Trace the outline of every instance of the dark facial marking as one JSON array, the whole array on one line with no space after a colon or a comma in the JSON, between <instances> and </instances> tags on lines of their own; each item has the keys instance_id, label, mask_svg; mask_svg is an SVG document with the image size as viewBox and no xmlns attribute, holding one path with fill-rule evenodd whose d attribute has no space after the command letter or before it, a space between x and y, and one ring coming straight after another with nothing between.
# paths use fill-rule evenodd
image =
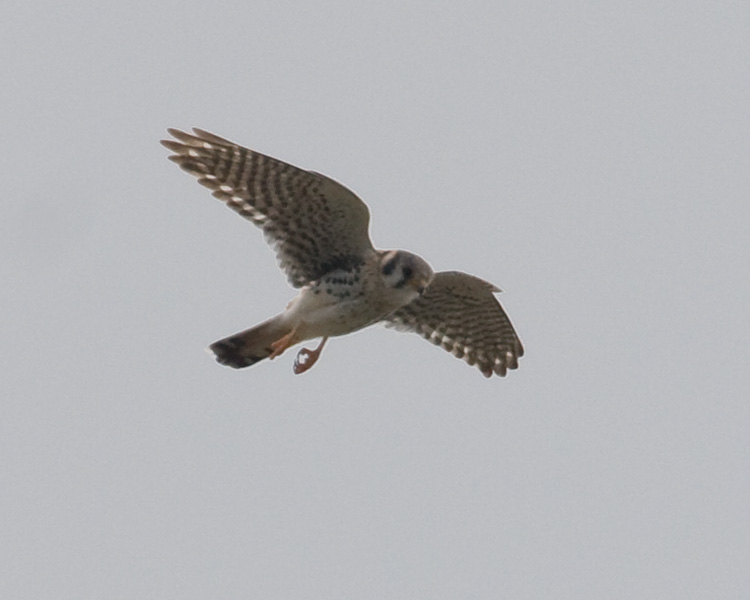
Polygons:
<instances>
[{"instance_id":1,"label":"dark facial marking","mask_svg":"<svg viewBox=\"0 0 750 600\"><path fill-rule=\"evenodd\" d=\"M395 288L399 289L404 287L405 284L412 278L413 274L413 268L406 266L401 271L402 275L401 279L396 283Z\"/></svg>"},{"instance_id":2,"label":"dark facial marking","mask_svg":"<svg viewBox=\"0 0 750 600\"><path fill-rule=\"evenodd\" d=\"M383 265L382 270L383 275L387 276L391 274L395 268L397 259L397 255L394 255Z\"/></svg>"}]
</instances>

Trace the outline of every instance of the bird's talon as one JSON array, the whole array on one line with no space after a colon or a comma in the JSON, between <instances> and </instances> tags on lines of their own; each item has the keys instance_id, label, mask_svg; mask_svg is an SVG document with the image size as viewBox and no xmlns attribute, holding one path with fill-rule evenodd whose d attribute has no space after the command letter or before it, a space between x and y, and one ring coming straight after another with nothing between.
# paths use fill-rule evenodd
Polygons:
<instances>
[{"instance_id":1,"label":"bird's talon","mask_svg":"<svg viewBox=\"0 0 750 600\"><path fill-rule=\"evenodd\" d=\"M328 338L323 338L323 339L316 349L312 350L305 348L300 349L295 359L293 370L295 374L300 374L305 372L311 368L317 361Z\"/></svg>"},{"instance_id":2,"label":"bird's talon","mask_svg":"<svg viewBox=\"0 0 750 600\"><path fill-rule=\"evenodd\" d=\"M293 370L295 374L300 374L304 372L310 368L315 361L311 361L312 356L310 350L303 348L298 353L294 361Z\"/></svg>"}]
</instances>

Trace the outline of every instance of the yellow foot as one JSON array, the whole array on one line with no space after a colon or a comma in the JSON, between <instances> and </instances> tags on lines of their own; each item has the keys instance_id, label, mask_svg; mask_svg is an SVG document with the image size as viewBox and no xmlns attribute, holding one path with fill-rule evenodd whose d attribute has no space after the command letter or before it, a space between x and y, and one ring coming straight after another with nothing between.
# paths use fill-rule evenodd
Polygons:
<instances>
[{"instance_id":1,"label":"yellow foot","mask_svg":"<svg viewBox=\"0 0 750 600\"><path fill-rule=\"evenodd\" d=\"M272 360L279 356L287 349L296 343L297 343L296 336L297 332L296 328L279 339L271 343L270 346L272 352L268 357Z\"/></svg>"},{"instance_id":2,"label":"yellow foot","mask_svg":"<svg viewBox=\"0 0 750 600\"><path fill-rule=\"evenodd\" d=\"M310 350L306 348L302 348L298 353L294 363L293 370L295 374L300 374L305 372L311 368L317 361L328 338L324 337L321 342L315 350Z\"/></svg>"}]
</instances>

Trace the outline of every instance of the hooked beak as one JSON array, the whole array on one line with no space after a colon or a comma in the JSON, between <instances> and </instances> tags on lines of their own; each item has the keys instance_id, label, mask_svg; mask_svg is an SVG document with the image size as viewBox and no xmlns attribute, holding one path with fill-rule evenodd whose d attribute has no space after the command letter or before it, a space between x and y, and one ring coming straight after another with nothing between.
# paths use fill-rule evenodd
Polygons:
<instances>
[{"instance_id":1,"label":"hooked beak","mask_svg":"<svg viewBox=\"0 0 750 600\"><path fill-rule=\"evenodd\" d=\"M423 278L418 280L414 281L414 287L420 296L422 296L426 290L430 282L430 279Z\"/></svg>"}]
</instances>

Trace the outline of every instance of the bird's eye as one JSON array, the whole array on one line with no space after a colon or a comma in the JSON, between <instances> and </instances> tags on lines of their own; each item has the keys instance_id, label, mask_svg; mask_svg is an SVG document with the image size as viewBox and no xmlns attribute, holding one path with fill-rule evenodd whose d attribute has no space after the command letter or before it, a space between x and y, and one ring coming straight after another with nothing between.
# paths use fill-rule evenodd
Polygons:
<instances>
[{"instance_id":1,"label":"bird's eye","mask_svg":"<svg viewBox=\"0 0 750 600\"><path fill-rule=\"evenodd\" d=\"M411 278L413 274L413 269L407 266L402 269L402 274L404 279L407 280Z\"/></svg>"}]
</instances>

